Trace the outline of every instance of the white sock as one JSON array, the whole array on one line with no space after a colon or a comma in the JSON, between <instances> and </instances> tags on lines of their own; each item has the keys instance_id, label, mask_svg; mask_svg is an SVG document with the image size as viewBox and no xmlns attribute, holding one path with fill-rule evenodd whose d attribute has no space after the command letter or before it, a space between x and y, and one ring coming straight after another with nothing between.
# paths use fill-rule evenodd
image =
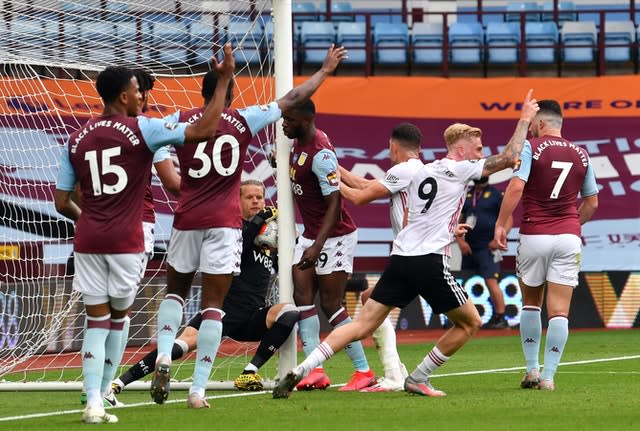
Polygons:
<instances>
[{"instance_id":1,"label":"white sock","mask_svg":"<svg viewBox=\"0 0 640 431\"><path fill-rule=\"evenodd\" d=\"M435 347L427 354L423 360L411 374L412 378L418 381L423 381L428 380L431 374L437 369L441 366L448 361L449 357L445 355L439 350L437 346L433 346Z\"/></svg>"},{"instance_id":2,"label":"white sock","mask_svg":"<svg viewBox=\"0 0 640 431\"><path fill-rule=\"evenodd\" d=\"M401 363L396 345L396 336L395 329L388 316L379 327L374 332L372 336L376 345L377 352L381 362L383 365L386 379L391 379L395 381L402 381L401 368Z\"/></svg>"},{"instance_id":3,"label":"white sock","mask_svg":"<svg viewBox=\"0 0 640 431\"><path fill-rule=\"evenodd\" d=\"M328 359L332 357L334 353L331 347L326 343L322 342L311 352L303 362L294 369L294 372L299 375L305 376L309 374L314 368L320 367L323 362Z\"/></svg>"}]
</instances>

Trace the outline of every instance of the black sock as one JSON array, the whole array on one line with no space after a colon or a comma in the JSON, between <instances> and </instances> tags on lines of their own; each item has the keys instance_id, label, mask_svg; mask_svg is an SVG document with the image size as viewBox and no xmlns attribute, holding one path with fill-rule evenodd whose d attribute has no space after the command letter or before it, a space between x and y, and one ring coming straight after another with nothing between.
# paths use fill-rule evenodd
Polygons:
<instances>
[{"instance_id":1,"label":"black sock","mask_svg":"<svg viewBox=\"0 0 640 431\"><path fill-rule=\"evenodd\" d=\"M149 353L141 360L131 367L123 374L118 378L123 382L125 386L146 376L155 370L155 364L157 357L157 349L156 349ZM175 342L172 349L172 361L181 358L184 354L182 348Z\"/></svg>"},{"instance_id":2,"label":"black sock","mask_svg":"<svg viewBox=\"0 0 640 431\"><path fill-rule=\"evenodd\" d=\"M263 337L251 362L258 369L272 357L275 352L286 340L290 334L299 318L299 311L289 311L282 314L269 330L267 330Z\"/></svg>"},{"instance_id":3,"label":"black sock","mask_svg":"<svg viewBox=\"0 0 640 431\"><path fill-rule=\"evenodd\" d=\"M243 370L242 374L254 374L257 373L253 370Z\"/></svg>"}]
</instances>

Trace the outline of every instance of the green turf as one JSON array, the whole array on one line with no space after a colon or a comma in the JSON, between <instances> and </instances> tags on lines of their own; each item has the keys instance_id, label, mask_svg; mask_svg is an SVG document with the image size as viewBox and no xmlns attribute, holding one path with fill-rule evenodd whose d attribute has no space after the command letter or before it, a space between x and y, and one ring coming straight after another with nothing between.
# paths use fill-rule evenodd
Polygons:
<instances>
[{"instance_id":1,"label":"green turf","mask_svg":"<svg viewBox=\"0 0 640 431\"><path fill-rule=\"evenodd\" d=\"M151 404L112 410L119 416L120 424L102 426L120 430L329 430L513 430L640 430L640 359L597 362L561 366L556 377L556 392L518 389L522 370L459 375L453 376L448 374L518 367L523 363L517 331L513 336L476 338L455 355L433 379L434 386L448 393L447 397L437 399L412 396L405 393L339 393L335 387L325 391L293 393L290 399L273 400L269 392L247 396L238 392L208 392L208 396L225 395L234 397L210 400L212 409L196 411L185 409L186 392L172 392L170 398L179 402L159 406ZM12 393L0 392L0 430L64 430L87 429L80 423L81 409L76 392L48 392ZM636 330L622 331L575 332L571 334L562 363L640 355L640 332ZM345 383L352 371L347 356L341 353L326 363L326 370L334 383ZM420 345L404 345L399 347L402 360L412 370L434 343ZM128 404L150 402L147 392L125 391L118 399ZM366 349L374 370L381 369L375 351ZM7 421L3 418L40 413L45 417ZM72 410L76 412L54 416L49 414Z\"/></svg>"}]
</instances>

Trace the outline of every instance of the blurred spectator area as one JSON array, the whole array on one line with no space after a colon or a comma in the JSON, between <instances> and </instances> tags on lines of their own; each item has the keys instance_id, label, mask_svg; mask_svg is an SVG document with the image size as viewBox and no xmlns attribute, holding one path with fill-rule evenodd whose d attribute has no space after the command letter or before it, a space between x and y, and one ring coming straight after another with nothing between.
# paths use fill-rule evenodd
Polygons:
<instances>
[{"instance_id":1,"label":"blurred spectator area","mask_svg":"<svg viewBox=\"0 0 640 431\"><path fill-rule=\"evenodd\" d=\"M366 75L503 76L552 76L638 74L639 56L638 2L631 0L613 0L463 1L359 0L343 1L331 0L301 1L293 0L293 22L294 69L296 74L309 74L321 63L327 48L332 42L349 48L349 58L340 68L337 74ZM41 54L39 50L62 50L56 57L71 63L84 60L107 64L117 60L152 68L195 69L207 67L212 55L223 42L229 41L237 47L236 60L248 64L262 64L273 52L272 42L273 23L268 13L255 20L258 1L246 1L246 10L231 18L216 12L216 4L229 2L157 0L153 2L153 10L146 1L87 0L82 2L46 2L47 8L41 8L38 2L5 2L0 31L21 36L17 38L0 38L6 52ZM39 42L44 37L49 41L62 41L57 48ZM79 41L73 44L64 44L65 39ZM94 50L95 46L113 49Z\"/></svg>"}]
</instances>

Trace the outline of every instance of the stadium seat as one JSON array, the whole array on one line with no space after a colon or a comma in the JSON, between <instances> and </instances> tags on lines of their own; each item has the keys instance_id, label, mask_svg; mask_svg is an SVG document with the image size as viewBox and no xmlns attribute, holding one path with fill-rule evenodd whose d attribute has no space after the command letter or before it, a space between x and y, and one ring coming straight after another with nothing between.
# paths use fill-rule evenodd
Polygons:
<instances>
[{"instance_id":1,"label":"stadium seat","mask_svg":"<svg viewBox=\"0 0 640 431\"><path fill-rule=\"evenodd\" d=\"M594 53L596 41L596 27L594 22L590 21L580 21L576 22L567 22L562 26L561 36L563 56L563 61L567 63L589 63L594 61Z\"/></svg>"},{"instance_id":2,"label":"stadium seat","mask_svg":"<svg viewBox=\"0 0 640 431\"><path fill-rule=\"evenodd\" d=\"M576 5L571 1L559 1L558 4L558 22L559 24L563 23L567 21L578 21L578 16L576 10ZM553 21L554 19L553 8L554 10L554 2L548 1L543 4L541 18L542 21Z\"/></svg>"},{"instance_id":3,"label":"stadium seat","mask_svg":"<svg viewBox=\"0 0 640 431\"><path fill-rule=\"evenodd\" d=\"M318 21L320 17L319 12L320 12L313 3L309 2L300 2L296 1L292 3L292 20L296 23L300 23L306 21Z\"/></svg>"},{"instance_id":4,"label":"stadium seat","mask_svg":"<svg viewBox=\"0 0 640 431\"><path fill-rule=\"evenodd\" d=\"M129 65L132 63L142 63L149 64L152 60L152 52L150 48L151 42L151 29L148 22L143 22L140 36L135 22L129 21L115 22L116 30L116 36L118 41L117 54L119 58ZM142 37L144 49L140 52L139 36Z\"/></svg>"},{"instance_id":5,"label":"stadium seat","mask_svg":"<svg viewBox=\"0 0 640 431\"><path fill-rule=\"evenodd\" d=\"M627 62L632 59L631 52L631 44L635 41L636 31L633 21L605 21L605 42L605 62ZM608 46L610 45L622 45L620 46Z\"/></svg>"},{"instance_id":6,"label":"stadium seat","mask_svg":"<svg viewBox=\"0 0 640 431\"><path fill-rule=\"evenodd\" d=\"M240 21L231 21L228 25L226 40L231 42L234 52L234 57L238 65L250 63L260 63L261 57L260 53L264 34L263 29L258 22Z\"/></svg>"},{"instance_id":7,"label":"stadium seat","mask_svg":"<svg viewBox=\"0 0 640 431\"><path fill-rule=\"evenodd\" d=\"M300 35L300 43L304 50L304 62L311 64L321 64L324 60L328 47L336 41L336 30L333 24L329 22L303 22L301 26Z\"/></svg>"},{"instance_id":8,"label":"stadium seat","mask_svg":"<svg viewBox=\"0 0 640 431\"><path fill-rule=\"evenodd\" d=\"M364 22L339 22L337 30L337 44L346 47L348 51L348 58L341 62L345 64L366 64L366 28Z\"/></svg>"},{"instance_id":9,"label":"stadium seat","mask_svg":"<svg viewBox=\"0 0 640 431\"><path fill-rule=\"evenodd\" d=\"M480 23L475 22L473 23L453 23L449 28L450 59L453 64L479 64L482 60L481 50L484 44L484 34L483 29Z\"/></svg>"},{"instance_id":10,"label":"stadium seat","mask_svg":"<svg viewBox=\"0 0 640 431\"><path fill-rule=\"evenodd\" d=\"M487 59L489 63L518 63L518 54L521 37L520 30L520 24L515 22L500 23L496 22L492 22L487 25L485 36L487 47Z\"/></svg>"},{"instance_id":11,"label":"stadium seat","mask_svg":"<svg viewBox=\"0 0 640 431\"><path fill-rule=\"evenodd\" d=\"M193 21L189 27L189 32L190 38L189 47L190 55L189 62L193 64L208 64L212 59L214 51L214 38L213 23L211 22L199 21ZM218 36L216 33L216 39Z\"/></svg>"},{"instance_id":12,"label":"stadium seat","mask_svg":"<svg viewBox=\"0 0 640 431\"><path fill-rule=\"evenodd\" d=\"M52 43L56 39L48 41L43 38L44 30L43 21L38 19L34 19L23 17L19 17L12 20L9 24L9 29L12 35L14 35L13 39L10 43L11 49L11 54L25 59L41 59L45 56L44 47L48 44Z\"/></svg>"},{"instance_id":13,"label":"stadium seat","mask_svg":"<svg viewBox=\"0 0 640 431\"><path fill-rule=\"evenodd\" d=\"M347 2L336 2L332 1L331 6L332 17L331 18L332 22L351 22L355 20L355 17L352 15L332 15L338 13L351 13L353 9L351 3Z\"/></svg>"},{"instance_id":14,"label":"stadium seat","mask_svg":"<svg viewBox=\"0 0 640 431\"><path fill-rule=\"evenodd\" d=\"M87 1L78 2L68 1L62 2L61 11L63 13L65 22L77 22L93 18L97 11L101 10L102 6L100 0L85 0Z\"/></svg>"},{"instance_id":15,"label":"stadium seat","mask_svg":"<svg viewBox=\"0 0 640 431\"><path fill-rule=\"evenodd\" d=\"M114 24L110 22L86 21L82 21L78 23L81 40L86 47L86 54L88 59L92 62L107 66L117 62L116 48L118 45L118 39L116 36L116 28ZM65 37L67 37L67 29L65 25Z\"/></svg>"},{"instance_id":16,"label":"stadium seat","mask_svg":"<svg viewBox=\"0 0 640 431\"><path fill-rule=\"evenodd\" d=\"M413 48L413 60L414 64L440 64L443 59L442 51L443 37L443 28L442 23L436 23L420 22L413 24L411 36L411 40Z\"/></svg>"},{"instance_id":17,"label":"stadium seat","mask_svg":"<svg viewBox=\"0 0 640 431\"><path fill-rule=\"evenodd\" d=\"M80 25L81 21L74 22L65 22L63 28L65 41L73 41L70 43L64 43L64 49L59 50L59 57L64 59L65 62L78 63L84 61L86 62L89 58L93 59L99 54L95 48L91 40L83 39L82 33L82 29ZM60 33L57 21L51 21L45 24L44 29L47 38L56 37L60 38Z\"/></svg>"},{"instance_id":18,"label":"stadium seat","mask_svg":"<svg viewBox=\"0 0 640 431\"><path fill-rule=\"evenodd\" d=\"M559 40L559 34L557 25L552 21L536 23L532 22L526 23L525 30L526 58L528 63L547 64L556 62L556 45Z\"/></svg>"},{"instance_id":19,"label":"stadium seat","mask_svg":"<svg viewBox=\"0 0 640 431\"><path fill-rule=\"evenodd\" d=\"M407 45L409 40L409 36L407 24L403 23L378 23L374 26L373 33L373 38L374 50L376 54L376 62L380 64L406 64L407 60Z\"/></svg>"},{"instance_id":20,"label":"stadium seat","mask_svg":"<svg viewBox=\"0 0 640 431\"><path fill-rule=\"evenodd\" d=\"M507 12L505 15L505 22L519 22L520 18L521 12L528 12L525 16L525 21L530 22L540 21L540 13L533 13L540 10L536 2L515 2L509 1L506 8Z\"/></svg>"},{"instance_id":21,"label":"stadium seat","mask_svg":"<svg viewBox=\"0 0 640 431\"><path fill-rule=\"evenodd\" d=\"M152 30L153 40L152 45L155 52L152 53L154 59L164 65L186 65L188 58L189 33L187 28L183 22L178 21L172 22L154 22Z\"/></svg>"}]
</instances>

